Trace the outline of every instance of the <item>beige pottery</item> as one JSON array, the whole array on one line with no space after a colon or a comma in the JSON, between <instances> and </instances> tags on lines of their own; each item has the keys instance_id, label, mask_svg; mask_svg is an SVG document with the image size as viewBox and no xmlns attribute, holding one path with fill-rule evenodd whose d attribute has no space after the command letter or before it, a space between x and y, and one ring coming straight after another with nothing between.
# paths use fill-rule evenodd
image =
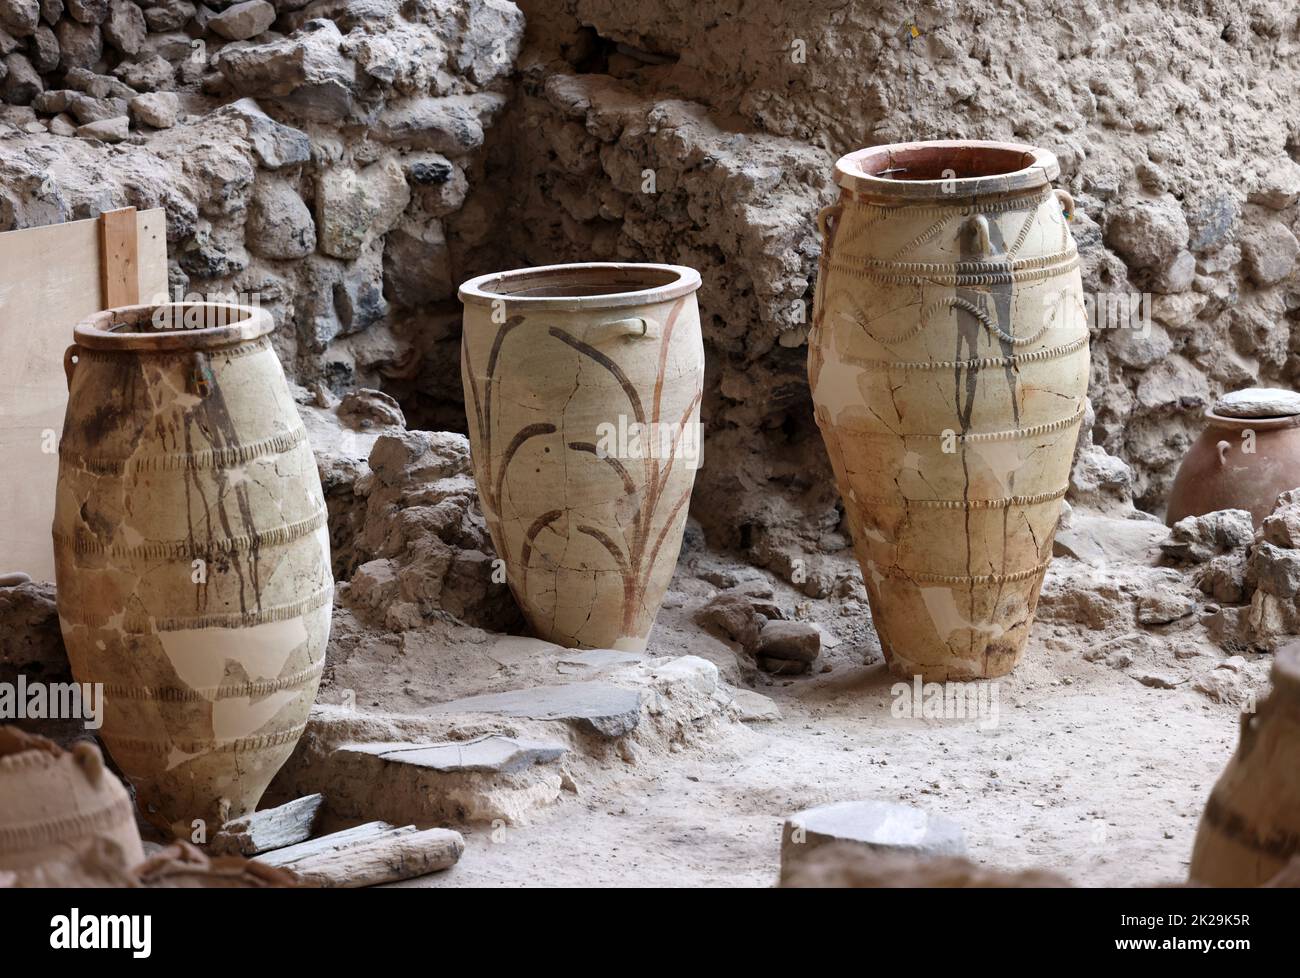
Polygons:
<instances>
[{"instance_id":1,"label":"beige pottery","mask_svg":"<svg viewBox=\"0 0 1300 978\"><path fill-rule=\"evenodd\" d=\"M1254 713L1242 713L1238 748L1213 788L1198 827L1189 872L1192 882L1221 887L1258 886L1270 880L1300 854L1300 643L1292 643L1278 650L1271 671L1272 688L1268 696L1258 702Z\"/></svg>"},{"instance_id":2,"label":"beige pottery","mask_svg":"<svg viewBox=\"0 0 1300 978\"><path fill-rule=\"evenodd\" d=\"M699 316L694 294L701 281L693 269L669 265L596 263L540 267L482 276L463 284L459 294L465 305L462 369L474 470L482 508L512 592L537 636L568 646L643 650L677 561L699 456L699 415L704 365Z\"/></svg>"},{"instance_id":3,"label":"beige pottery","mask_svg":"<svg viewBox=\"0 0 1300 978\"><path fill-rule=\"evenodd\" d=\"M837 161L840 201L822 212L823 248L808 362L813 401L848 518L883 651L894 674L936 681L997 677L1010 672L1024 651L1047 564L1085 402L1089 369L1088 330L1076 249L1067 224L1070 197L1049 184L1059 171L1053 155L1027 146L963 141L903 144L858 151Z\"/></svg>"},{"instance_id":4,"label":"beige pottery","mask_svg":"<svg viewBox=\"0 0 1300 978\"><path fill-rule=\"evenodd\" d=\"M268 335L274 323L263 310L213 304L126 307L97 315L77 326L69 358L70 394L62 439L54 530L60 625L76 680L104 683L105 719L99 734L133 785L145 816L185 838L194 838L198 820L209 836L223 821L250 813L304 729L320 678L330 626L332 587L326 512L314 457Z\"/></svg>"},{"instance_id":5,"label":"beige pottery","mask_svg":"<svg viewBox=\"0 0 1300 978\"><path fill-rule=\"evenodd\" d=\"M88 885L104 876L123 874L145 859L130 796L119 780L105 768L99 749L89 742L79 742L68 752L44 738L22 732L14 727L0 727L0 886Z\"/></svg>"}]
</instances>

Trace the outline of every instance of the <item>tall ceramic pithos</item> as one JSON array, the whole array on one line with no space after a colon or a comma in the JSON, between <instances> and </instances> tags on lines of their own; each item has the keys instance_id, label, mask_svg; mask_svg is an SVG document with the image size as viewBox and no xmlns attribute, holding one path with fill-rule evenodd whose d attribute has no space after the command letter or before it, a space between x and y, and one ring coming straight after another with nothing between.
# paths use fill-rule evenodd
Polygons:
<instances>
[{"instance_id":1,"label":"tall ceramic pithos","mask_svg":"<svg viewBox=\"0 0 1300 978\"><path fill-rule=\"evenodd\" d=\"M1072 200L1050 186L1059 169L1052 154L1023 145L956 141L883 146L851 153L835 165L841 200L820 214L823 245L808 363L814 405L846 511L882 646L893 673L938 681L996 677L1011 671L1025 647L1047 564L1085 402L1089 368L1088 329L1076 248L1066 222Z\"/></svg>"},{"instance_id":2,"label":"tall ceramic pithos","mask_svg":"<svg viewBox=\"0 0 1300 978\"><path fill-rule=\"evenodd\" d=\"M215 304L124 307L97 315L77 326L67 360L70 390L62 440L54 528L58 611L74 675L80 683L103 683L104 720L98 733L133 786L143 812L152 821L190 839L197 819L211 832L223 821L251 812L305 727L322 671L331 618L332 579L325 506L314 457L270 339L273 322L264 310Z\"/></svg>"},{"instance_id":3,"label":"tall ceramic pithos","mask_svg":"<svg viewBox=\"0 0 1300 978\"><path fill-rule=\"evenodd\" d=\"M1189 870L1192 882L1221 887L1259 886L1269 880L1300 855L1300 643L1292 643L1277 651L1271 672L1272 691L1257 703L1254 712L1242 713L1239 746L1211 792L1199 824Z\"/></svg>"},{"instance_id":4,"label":"tall ceramic pithos","mask_svg":"<svg viewBox=\"0 0 1300 978\"><path fill-rule=\"evenodd\" d=\"M482 509L514 595L535 633L564 646L643 649L677 561L701 447L699 421L704 364L696 291L701 281L694 269L668 265L595 263L539 267L480 276L459 289L465 308L461 367L473 461Z\"/></svg>"}]
</instances>

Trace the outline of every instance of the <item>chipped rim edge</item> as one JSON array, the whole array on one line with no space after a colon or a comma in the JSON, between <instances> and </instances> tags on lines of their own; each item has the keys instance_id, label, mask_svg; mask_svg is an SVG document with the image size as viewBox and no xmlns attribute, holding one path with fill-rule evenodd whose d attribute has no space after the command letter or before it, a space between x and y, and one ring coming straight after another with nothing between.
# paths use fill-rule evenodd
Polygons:
<instances>
[{"instance_id":1,"label":"chipped rim edge","mask_svg":"<svg viewBox=\"0 0 1300 978\"><path fill-rule=\"evenodd\" d=\"M170 302L166 303L148 303L118 307L102 311L87 317L75 326L73 331L75 344L81 348L112 352L193 352L236 344L261 337L274 331L274 321L268 311L259 307L217 302ZM222 326L187 329L183 328L156 332L114 331L114 326L124 325L124 320L142 313L152 316L158 310L166 307L192 309L233 310L239 317L238 321Z\"/></svg>"},{"instance_id":2,"label":"chipped rim edge","mask_svg":"<svg viewBox=\"0 0 1300 978\"><path fill-rule=\"evenodd\" d=\"M697 270L681 265L649 263L588 262L528 267L481 275L464 282L458 290L458 296L465 305L490 305L501 299L508 305L534 310L581 312L632 307L667 301L694 293L701 287L701 276ZM530 276L552 276L558 280L579 278L581 274L593 270L670 272L676 276L675 280L640 290L589 295L557 296L537 296L513 295L488 290L488 286Z\"/></svg>"},{"instance_id":3,"label":"chipped rim edge","mask_svg":"<svg viewBox=\"0 0 1300 978\"><path fill-rule=\"evenodd\" d=\"M886 144L860 149L840 157L835 164L836 183L845 190L872 196L924 201L1008 193L1048 186L1060 175L1059 161L1052 151L1027 144L997 141L973 140L936 140ZM926 149L945 149L954 151L972 148L993 149L1021 153L1032 157L1033 161L1029 166L1007 173L947 180L894 180L864 173L859 164L863 157L882 153L891 154Z\"/></svg>"}]
</instances>

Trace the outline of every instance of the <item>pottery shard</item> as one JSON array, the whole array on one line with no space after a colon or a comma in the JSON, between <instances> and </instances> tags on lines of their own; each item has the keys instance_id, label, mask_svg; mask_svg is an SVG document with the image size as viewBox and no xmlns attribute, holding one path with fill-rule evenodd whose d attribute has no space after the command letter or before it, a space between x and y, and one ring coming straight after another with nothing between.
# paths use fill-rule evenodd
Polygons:
<instances>
[{"instance_id":1,"label":"pottery shard","mask_svg":"<svg viewBox=\"0 0 1300 978\"><path fill-rule=\"evenodd\" d=\"M112 0L107 18L102 26L103 35L106 41L124 55L133 56L139 52L144 42L147 31L145 16L140 6L130 0Z\"/></svg>"},{"instance_id":2,"label":"pottery shard","mask_svg":"<svg viewBox=\"0 0 1300 978\"><path fill-rule=\"evenodd\" d=\"M621 737L632 731L641 721L641 697L638 691L600 682L583 682L467 697L438 705L434 710L438 713L483 713L538 720L564 721L607 737Z\"/></svg>"},{"instance_id":3,"label":"pottery shard","mask_svg":"<svg viewBox=\"0 0 1300 978\"><path fill-rule=\"evenodd\" d=\"M276 807L263 810L234 821L225 823L209 842L212 853L251 856L297 844L309 838L325 797L317 792Z\"/></svg>"},{"instance_id":4,"label":"pottery shard","mask_svg":"<svg viewBox=\"0 0 1300 978\"><path fill-rule=\"evenodd\" d=\"M1178 200L1168 193L1157 197L1124 202L1114 205L1110 211L1104 241L1131 265L1141 268L1163 268L1180 252L1187 247L1190 233L1187 221Z\"/></svg>"},{"instance_id":5,"label":"pottery shard","mask_svg":"<svg viewBox=\"0 0 1300 978\"><path fill-rule=\"evenodd\" d=\"M850 843L861 849L881 853L900 853L921 856L964 856L967 849L961 827L949 819L912 806L875 800L835 802L791 815L784 823L781 851L781 872L783 879L810 853L820 846L835 842Z\"/></svg>"},{"instance_id":6,"label":"pottery shard","mask_svg":"<svg viewBox=\"0 0 1300 978\"><path fill-rule=\"evenodd\" d=\"M1213 412L1227 417L1253 419L1260 419L1300 415L1300 393L1285 389L1247 388L1223 395L1214 404Z\"/></svg>"},{"instance_id":7,"label":"pottery shard","mask_svg":"<svg viewBox=\"0 0 1300 978\"><path fill-rule=\"evenodd\" d=\"M821 632L808 621L767 621L760 632L756 651L758 655L770 658L808 663L815 661L821 651Z\"/></svg>"},{"instance_id":8,"label":"pottery shard","mask_svg":"<svg viewBox=\"0 0 1300 978\"><path fill-rule=\"evenodd\" d=\"M237 41L251 39L269 29L277 15L275 7L265 0L246 0L229 7L209 20L208 25L211 30L228 40Z\"/></svg>"},{"instance_id":9,"label":"pottery shard","mask_svg":"<svg viewBox=\"0 0 1300 978\"><path fill-rule=\"evenodd\" d=\"M310 210L290 183L275 177L263 177L257 181L250 204L245 232L245 244L252 253L261 257L277 260L287 260L305 257L313 252L316 246L316 229Z\"/></svg>"},{"instance_id":10,"label":"pottery shard","mask_svg":"<svg viewBox=\"0 0 1300 978\"><path fill-rule=\"evenodd\" d=\"M1248 274L1255 283L1261 286L1273 285L1287 278L1293 270L1297 255L1300 251L1300 243L1290 229L1280 222L1273 221L1259 227L1254 227L1242 234L1241 243L1243 263Z\"/></svg>"},{"instance_id":11,"label":"pottery shard","mask_svg":"<svg viewBox=\"0 0 1300 978\"><path fill-rule=\"evenodd\" d=\"M26 37L33 34L40 20L40 9L39 0L0 0L0 26L15 37Z\"/></svg>"},{"instance_id":12,"label":"pottery shard","mask_svg":"<svg viewBox=\"0 0 1300 978\"><path fill-rule=\"evenodd\" d=\"M484 125L504 104L504 96L496 93L480 93L440 98L422 98L388 107L381 113L372 134L381 141L400 144L407 147L457 155L469 153L482 145L484 137Z\"/></svg>"},{"instance_id":13,"label":"pottery shard","mask_svg":"<svg viewBox=\"0 0 1300 978\"><path fill-rule=\"evenodd\" d=\"M132 119L138 124L150 126L156 129L168 129L176 125L179 115L179 97L173 92L156 92L139 95L129 101L129 109Z\"/></svg>"},{"instance_id":14,"label":"pottery shard","mask_svg":"<svg viewBox=\"0 0 1300 978\"><path fill-rule=\"evenodd\" d=\"M359 172L347 167L332 167L320 177L317 194L317 215L319 247L325 254L344 259L358 259L365 246L394 227L411 199L401 164L389 157Z\"/></svg>"}]
</instances>

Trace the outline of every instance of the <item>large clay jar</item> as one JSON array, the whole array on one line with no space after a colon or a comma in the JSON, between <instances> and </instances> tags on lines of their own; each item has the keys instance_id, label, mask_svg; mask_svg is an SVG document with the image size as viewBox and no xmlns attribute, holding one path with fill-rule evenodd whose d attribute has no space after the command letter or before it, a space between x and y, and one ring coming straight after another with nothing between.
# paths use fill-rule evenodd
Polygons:
<instances>
[{"instance_id":1,"label":"large clay jar","mask_svg":"<svg viewBox=\"0 0 1300 978\"><path fill-rule=\"evenodd\" d=\"M221 822L250 813L303 732L319 681L331 622L332 583L326 511L314 457L269 336L274 323L264 310L216 304L125 307L99 314L77 326L68 358L70 390L60 453L54 533L59 617L75 679L104 684L105 717L99 735L136 790L139 804L150 820L190 839L200 819L210 835Z\"/></svg>"},{"instance_id":2,"label":"large clay jar","mask_svg":"<svg viewBox=\"0 0 1300 978\"><path fill-rule=\"evenodd\" d=\"M121 878L145 858L128 791L105 766L98 748L88 742L79 742L68 752L44 738L22 732L14 727L0 727L0 886L57 886L98 885Z\"/></svg>"},{"instance_id":3,"label":"large clay jar","mask_svg":"<svg viewBox=\"0 0 1300 978\"><path fill-rule=\"evenodd\" d=\"M1258 391L1259 395L1276 394L1271 400L1261 397L1235 405L1230 394L1205 413L1206 426L1182 460L1166 503L1166 523L1171 526L1183 518L1226 509L1249 510L1257 528L1272 511L1279 494L1300 486L1300 413L1273 413L1252 417L1240 408L1253 403L1267 408L1270 401L1282 410L1297 396L1287 391Z\"/></svg>"},{"instance_id":4,"label":"large clay jar","mask_svg":"<svg viewBox=\"0 0 1300 978\"><path fill-rule=\"evenodd\" d=\"M699 416L704 364L696 292L701 280L693 269L669 265L592 263L524 269L474 278L459 289L465 310L461 365L473 463L482 509L514 595L537 636L567 646L642 650L677 562L699 455Z\"/></svg>"},{"instance_id":5,"label":"large clay jar","mask_svg":"<svg viewBox=\"0 0 1300 978\"><path fill-rule=\"evenodd\" d=\"M1190 879L1201 884L1224 887L1256 886L1267 882L1300 853L1300 643L1293 643L1278 650L1271 672L1272 688L1268 696L1257 703L1255 713L1242 713L1239 745L1235 753L1212 790L1198 828L1189 871Z\"/></svg>"},{"instance_id":6,"label":"large clay jar","mask_svg":"<svg viewBox=\"0 0 1300 978\"><path fill-rule=\"evenodd\" d=\"M935 681L998 677L1012 670L1025 648L1053 540L1085 402L1089 367L1088 330L1076 249L1067 224L1069 195L1050 186L1059 169L1052 154L1027 146L963 141L903 144L856 151L836 163L841 200L821 213L823 245L808 368L816 414L839 486L885 657L895 674Z\"/></svg>"}]
</instances>

